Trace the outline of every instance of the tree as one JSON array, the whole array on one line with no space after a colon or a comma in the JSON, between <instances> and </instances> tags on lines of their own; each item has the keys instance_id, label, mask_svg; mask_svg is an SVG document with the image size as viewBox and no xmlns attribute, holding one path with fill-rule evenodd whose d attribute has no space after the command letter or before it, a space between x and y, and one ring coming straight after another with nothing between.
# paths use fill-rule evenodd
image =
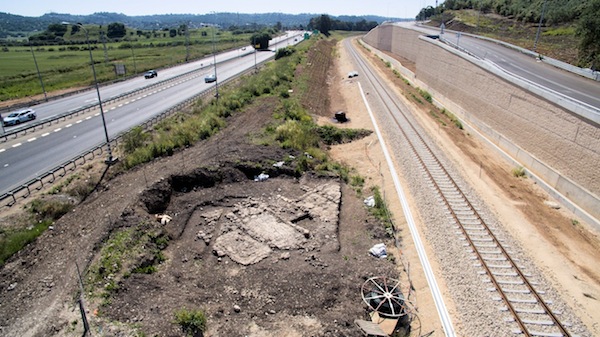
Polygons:
<instances>
[{"instance_id":1,"label":"tree","mask_svg":"<svg viewBox=\"0 0 600 337\"><path fill-rule=\"evenodd\" d=\"M170 29L169 32L169 36L172 38L176 36L177 34L177 30L173 28L174 29Z\"/></svg>"},{"instance_id":2,"label":"tree","mask_svg":"<svg viewBox=\"0 0 600 337\"><path fill-rule=\"evenodd\" d=\"M112 23L107 26L107 37L112 38L123 38L126 34L126 29L124 24L114 22L116 23Z\"/></svg>"},{"instance_id":3,"label":"tree","mask_svg":"<svg viewBox=\"0 0 600 337\"><path fill-rule=\"evenodd\" d=\"M600 69L600 0L592 0L588 5L583 12L578 24L577 33L580 39L579 52L579 61L582 66L591 68L595 70Z\"/></svg>"},{"instance_id":4,"label":"tree","mask_svg":"<svg viewBox=\"0 0 600 337\"><path fill-rule=\"evenodd\" d=\"M268 49L269 45L269 41L272 37L271 36L268 32L265 31L253 34L250 38L250 42L254 47L255 49L259 50L263 50Z\"/></svg>"},{"instance_id":5,"label":"tree","mask_svg":"<svg viewBox=\"0 0 600 337\"><path fill-rule=\"evenodd\" d=\"M315 28L319 30L322 33L327 36L329 36L329 30L330 32L332 26L331 19L328 15L322 15L318 18L318 22L316 22Z\"/></svg>"},{"instance_id":6,"label":"tree","mask_svg":"<svg viewBox=\"0 0 600 337\"><path fill-rule=\"evenodd\" d=\"M47 29L47 31L55 36L63 37L64 35L67 31L67 26L62 24L50 24Z\"/></svg>"}]
</instances>

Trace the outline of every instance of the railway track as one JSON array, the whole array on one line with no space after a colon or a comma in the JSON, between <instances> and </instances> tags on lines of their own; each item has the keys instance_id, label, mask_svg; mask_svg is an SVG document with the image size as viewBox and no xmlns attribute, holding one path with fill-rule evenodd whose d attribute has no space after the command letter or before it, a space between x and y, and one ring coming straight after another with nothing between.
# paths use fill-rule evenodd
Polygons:
<instances>
[{"instance_id":1,"label":"railway track","mask_svg":"<svg viewBox=\"0 0 600 337\"><path fill-rule=\"evenodd\" d=\"M510 247L505 244L503 238L495 234L493 226L489 225L485 218L437 157L424 136L413 124L412 118L406 114L394 98L387 87L372 73L369 67L350 45L348 49L360 71L361 81L365 81L374 88L373 93L383 104L380 113L386 113L403 137L413 156L420 166L429 185L436 194L438 203L446 213L449 226L453 226L456 233L474 260L483 284L489 284L488 291L496 293L491 297L500 303L499 309L511 316L505 320L515 335L552 337L575 336L569 332L570 325L561 321L559 317L561 313L552 310L552 302L544 300L545 291L538 289L539 285L517 259L511 257Z\"/></svg>"}]
</instances>

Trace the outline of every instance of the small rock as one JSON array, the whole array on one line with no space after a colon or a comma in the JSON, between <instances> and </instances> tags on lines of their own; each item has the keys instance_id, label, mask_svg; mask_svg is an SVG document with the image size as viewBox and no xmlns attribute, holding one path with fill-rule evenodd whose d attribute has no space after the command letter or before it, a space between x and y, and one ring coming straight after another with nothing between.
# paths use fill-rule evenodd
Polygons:
<instances>
[{"instance_id":1,"label":"small rock","mask_svg":"<svg viewBox=\"0 0 600 337\"><path fill-rule=\"evenodd\" d=\"M283 260L288 260L290 258L290 254L289 252L286 252L282 253L280 258Z\"/></svg>"},{"instance_id":2,"label":"small rock","mask_svg":"<svg viewBox=\"0 0 600 337\"><path fill-rule=\"evenodd\" d=\"M561 207L558 203L551 201L544 201L544 204L551 208L556 209L560 209Z\"/></svg>"},{"instance_id":3,"label":"small rock","mask_svg":"<svg viewBox=\"0 0 600 337\"><path fill-rule=\"evenodd\" d=\"M269 314L276 314L276 311L272 309L270 311L269 309Z\"/></svg>"},{"instance_id":4,"label":"small rock","mask_svg":"<svg viewBox=\"0 0 600 337\"><path fill-rule=\"evenodd\" d=\"M306 229L304 229L303 234L305 238L309 238L310 236L310 231Z\"/></svg>"},{"instance_id":5,"label":"small rock","mask_svg":"<svg viewBox=\"0 0 600 337\"><path fill-rule=\"evenodd\" d=\"M16 281L15 283L10 284L7 289L9 291L11 291L15 289L17 285Z\"/></svg>"},{"instance_id":6,"label":"small rock","mask_svg":"<svg viewBox=\"0 0 600 337\"><path fill-rule=\"evenodd\" d=\"M236 305L234 305L233 308L236 313L239 313L241 310L240 306Z\"/></svg>"}]
</instances>

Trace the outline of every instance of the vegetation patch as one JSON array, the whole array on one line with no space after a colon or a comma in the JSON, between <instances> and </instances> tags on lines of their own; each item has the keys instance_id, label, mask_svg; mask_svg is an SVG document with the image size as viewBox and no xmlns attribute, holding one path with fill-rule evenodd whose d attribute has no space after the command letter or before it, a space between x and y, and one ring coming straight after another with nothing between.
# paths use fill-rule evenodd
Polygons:
<instances>
[{"instance_id":1,"label":"vegetation patch","mask_svg":"<svg viewBox=\"0 0 600 337\"><path fill-rule=\"evenodd\" d=\"M92 296L104 298L108 302L114 292L118 290L120 281L134 273L142 273L149 274L157 271L157 266L166 260L162 252L168 245L168 238L161 228L155 228L148 223L142 222L136 226L128 228L122 228L113 232L102 247L98 260L94 262L87 272L87 283L88 291Z\"/></svg>"},{"instance_id":2,"label":"vegetation patch","mask_svg":"<svg viewBox=\"0 0 600 337\"><path fill-rule=\"evenodd\" d=\"M202 336L206 328L206 316L202 310L191 310L185 308L175 311L175 324L179 325L184 334L191 337Z\"/></svg>"}]
</instances>

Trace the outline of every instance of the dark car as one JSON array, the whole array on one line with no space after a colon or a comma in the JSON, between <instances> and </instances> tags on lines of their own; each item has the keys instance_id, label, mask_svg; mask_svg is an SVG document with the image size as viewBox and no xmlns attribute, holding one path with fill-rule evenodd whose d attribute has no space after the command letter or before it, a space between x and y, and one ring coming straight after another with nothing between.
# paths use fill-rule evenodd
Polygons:
<instances>
[{"instance_id":1,"label":"dark car","mask_svg":"<svg viewBox=\"0 0 600 337\"><path fill-rule=\"evenodd\" d=\"M158 76L157 71L153 70L149 70L151 71L147 71L144 75L145 79L148 79L153 78Z\"/></svg>"}]
</instances>

